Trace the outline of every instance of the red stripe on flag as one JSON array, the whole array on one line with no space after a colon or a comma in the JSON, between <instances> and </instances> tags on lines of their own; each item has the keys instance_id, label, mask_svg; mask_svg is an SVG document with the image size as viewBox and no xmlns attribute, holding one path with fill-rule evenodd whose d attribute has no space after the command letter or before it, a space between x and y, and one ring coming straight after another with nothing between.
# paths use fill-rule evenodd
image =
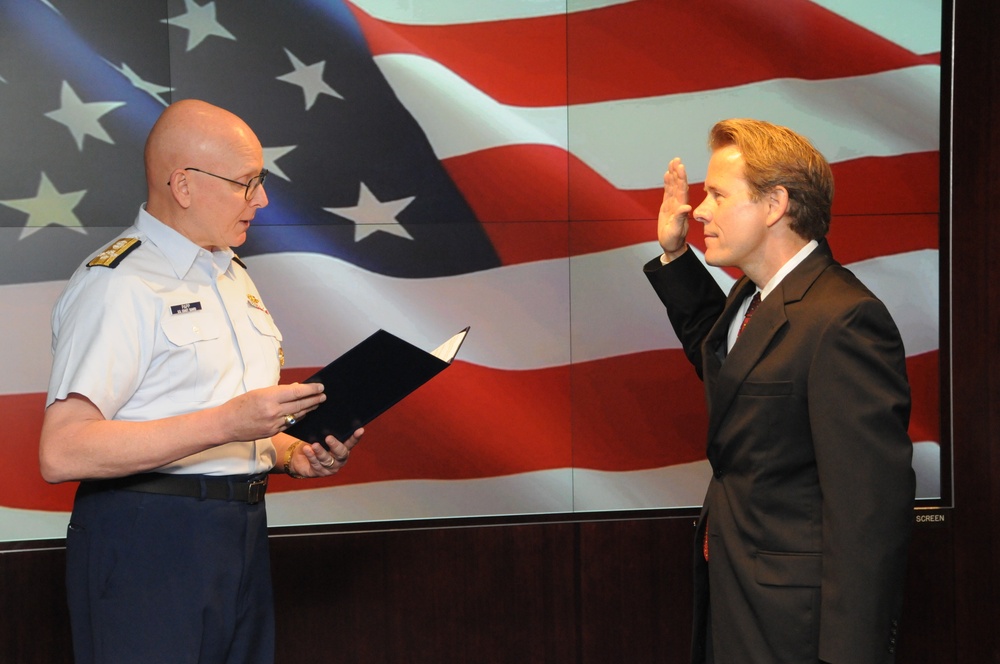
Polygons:
<instances>
[{"instance_id":1,"label":"red stripe on flag","mask_svg":"<svg viewBox=\"0 0 1000 664\"><path fill-rule=\"evenodd\" d=\"M540 470L574 467L611 471L637 470L703 460L707 426L702 385L680 350L660 350L532 371L501 371L458 362L369 425L364 440L345 471L330 479L301 482L276 474L269 490L279 491L395 480L452 480L486 478ZM40 478L34 446L17 450L28 454L17 459L29 472L11 473L0 486L0 506L42 510L69 511L76 484L49 485ZM911 436L918 441L940 441L938 351L907 358L913 401ZM44 394L0 396L0 412L19 414L10 418L13 440L38 441L43 413ZM303 379L314 373L310 368L284 370L283 383Z\"/></svg>"},{"instance_id":2,"label":"red stripe on flag","mask_svg":"<svg viewBox=\"0 0 1000 664\"><path fill-rule=\"evenodd\" d=\"M574 467L611 471L629 471L704 460L707 423L703 385L682 350L660 350L573 364L573 455ZM669 325L664 314L664 327Z\"/></svg>"},{"instance_id":3,"label":"red stripe on flag","mask_svg":"<svg viewBox=\"0 0 1000 664\"><path fill-rule=\"evenodd\" d=\"M379 21L353 5L348 3L360 25L373 55L394 54L422 55L441 63L480 90L504 103L521 106L565 106L567 85L566 36L566 17L558 15L521 20L477 22L448 26L407 25Z\"/></svg>"},{"instance_id":4,"label":"red stripe on flag","mask_svg":"<svg viewBox=\"0 0 1000 664\"><path fill-rule=\"evenodd\" d=\"M532 221L565 221L568 217L568 162L574 159L561 148L542 145L513 145L484 150L443 160L442 164L481 222ZM610 189L610 185L602 179L602 189Z\"/></svg>"},{"instance_id":5,"label":"red stripe on flag","mask_svg":"<svg viewBox=\"0 0 1000 664\"><path fill-rule=\"evenodd\" d=\"M0 484L0 507L46 510L70 510L77 484L73 482L54 485L46 483L41 477L38 458L38 446L44 413L46 396L43 392L0 396L0 413L4 413L7 429L5 433L10 441L18 441L18 445L8 450L8 468L12 469Z\"/></svg>"},{"instance_id":6,"label":"red stripe on flag","mask_svg":"<svg viewBox=\"0 0 1000 664\"><path fill-rule=\"evenodd\" d=\"M707 425L703 385L681 350L661 350L573 365L573 458L575 467L611 471L639 470L702 460L705 456ZM912 412L909 432L914 441L940 441L939 394L939 352L935 351L906 359L912 398Z\"/></svg>"},{"instance_id":7,"label":"red stripe on flag","mask_svg":"<svg viewBox=\"0 0 1000 664\"><path fill-rule=\"evenodd\" d=\"M924 441L941 442L942 437L940 413L942 405L940 391L941 380L940 369L940 351L934 351L913 356L907 358L907 369L911 393L911 418L909 432L912 440L919 442Z\"/></svg>"},{"instance_id":8,"label":"red stripe on flag","mask_svg":"<svg viewBox=\"0 0 1000 664\"><path fill-rule=\"evenodd\" d=\"M940 209L940 193L939 184L940 154L937 150L890 157L870 157L841 162L832 165L835 183L833 215L892 214L937 214Z\"/></svg>"},{"instance_id":9,"label":"red stripe on flag","mask_svg":"<svg viewBox=\"0 0 1000 664\"><path fill-rule=\"evenodd\" d=\"M697 3L638 0L595 10L568 14L571 104L646 97L719 89L779 78L816 80L864 75L923 64L939 64L939 55L919 56L807 0L787 0L781 4L781 20L775 20L774 5L756 0L703 0ZM678 58L678 54L701 54L694 57ZM833 51L838 57L827 57Z\"/></svg>"},{"instance_id":10,"label":"red stripe on flag","mask_svg":"<svg viewBox=\"0 0 1000 664\"><path fill-rule=\"evenodd\" d=\"M499 148L445 160L445 166L479 219L486 222L566 220L567 182L571 215L571 247L554 240L537 245L518 235L529 225L483 224L505 265L557 258L614 249L655 240L655 219L662 196L662 189L621 191L574 157L557 148L530 145ZM937 151L886 158L863 158L833 165L837 192L829 237L837 259L845 264L882 255L939 247ZM701 183L693 183L688 195L695 207L705 198ZM689 239L698 249L704 249L701 233L695 223ZM551 238L560 237L559 224L544 225ZM925 186L933 173L935 186ZM483 172L498 175L483 179Z\"/></svg>"},{"instance_id":11,"label":"red stripe on flag","mask_svg":"<svg viewBox=\"0 0 1000 664\"><path fill-rule=\"evenodd\" d=\"M507 475L545 469L569 467L572 463L570 428L570 368L565 366L527 371L504 371L457 362L369 425L362 445L352 457L349 471L327 480L318 480L315 486L409 479L457 480ZM312 374L312 368L283 371L283 382L301 380ZM303 484L276 477L275 489L301 489Z\"/></svg>"},{"instance_id":12,"label":"red stripe on flag","mask_svg":"<svg viewBox=\"0 0 1000 664\"><path fill-rule=\"evenodd\" d=\"M445 25L410 25L379 20L350 4L374 56L394 53L422 55L439 62L478 89L502 103L520 106L556 106L711 90L779 78L815 80L856 76L925 64L940 65L940 54L917 55L807 0L788 0L782 5L780 21L774 20L773 8L756 0L706 0L696 3L669 3L659 0L637 1L563 15ZM703 53L711 56L688 58L678 67L677 53ZM706 16L739 17L738 21L723 19L706 24ZM836 51L838 58L825 56Z\"/></svg>"}]
</instances>

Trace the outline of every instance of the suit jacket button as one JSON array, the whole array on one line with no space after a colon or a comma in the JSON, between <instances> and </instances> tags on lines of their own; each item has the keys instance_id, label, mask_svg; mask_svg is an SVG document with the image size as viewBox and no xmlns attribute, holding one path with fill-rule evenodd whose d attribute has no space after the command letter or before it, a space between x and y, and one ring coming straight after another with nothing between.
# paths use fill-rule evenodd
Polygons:
<instances>
[{"instance_id":1,"label":"suit jacket button","mask_svg":"<svg viewBox=\"0 0 1000 664\"><path fill-rule=\"evenodd\" d=\"M715 478L720 479L722 478L724 474L722 470L717 468L714 472L714 474Z\"/></svg>"}]
</instances>

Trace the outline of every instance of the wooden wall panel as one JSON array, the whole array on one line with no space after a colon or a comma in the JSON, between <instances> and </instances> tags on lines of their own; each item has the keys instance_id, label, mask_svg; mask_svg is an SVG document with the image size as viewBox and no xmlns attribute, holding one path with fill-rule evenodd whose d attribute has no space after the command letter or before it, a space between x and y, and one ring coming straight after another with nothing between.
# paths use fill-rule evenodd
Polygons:
<instances>
[{"instance_id":1,"label":"wooden wall panel","mask_svg":"<svg viewBox=\"0 0 1000 664\"><path fill-rule=\"evenodd\" d=\"M272 539L279 638L278 664L316 660L312 640L295 637L296 632L316 630L331 640L339 662L358 664L387 664L399 662L507 662L570 664L577 661L576 622L576 525L553 523L542 525L514 525L405 530Z\"/></svg>"},{"instance_id":2,"label":"wooden wall panel","mask_svg":"<svg viewBox=\"0 0 1000 664\"><path fill-rule=\"evenodd\" d=\"M628 520L321 534L271 538L279 640L276 663L331 662L350 664L496 663L603 664L610 662L680 664L687 661L690 633L692 518L652 518ZM957 629L955 608L960 591L990 597L989 575L965 581L970 587L956 588L952 541L955 531L949 516L945 522L920 525L916 528L909 570L899 664L987 663L1000 661L991 650L997 647L996 605L982 604ZM64 591L64 551L57 549L40 552L11 552L0 555L0 662L71 662L69 630ZM982 629L972 643L958 641L969 629Z\"/></svg>"},{"instance_id":3,"label":"wooden wall panel","mask_svg":"<svg viewBox=\"0 0 1000 664\"><path fill-rule=\"evenodd\" d=\"M953 529L949 515L945 515L946 521L939 523L925 523L916 525L907 572L907 583L900 629L897 664L956 664L954 613L951 609L955 600L952 546Z\"/></svg>"},{"instance_id":4,"label":"wooden wall panel","mask_svg":"<svg viewBox=\"0 0 1000 664\"><path fill-rule=\"evenodd\" d=\"M14 664L58 664L72 662L69 620L65 591L65 551L61 547L44 550L25 550L0 553L0 662Z\"/></svg>"},{"instance_id":5,"label":"wooden wall panel","mask_svg":"<svg viewBox=\"0 0 1000 664\"><path fill-rule=\"evenodd\" d=\"M582 664L604 664L610 662L683 662L690 650L694 518L660 518L624 521L581 523L580 528L580 631Z\"/></svg>"},{"instance_id":6,"label":"wooden wall panel","mask_svg":"<svg viewBox=\"0 0 1000 664\"><path fill-rule=\"evenodd\" d=\"M1000 4L991 1L955 0L954 105L952 244L955 267L952 274L954 399L953 403L955 502L953 530L955 602L953 606L957 662L1000 662L1000 454L996 451L1000 438L1000 237L1000 91L1000 50L996 36L1000 31Z\"/></svg>"}]
</instances>

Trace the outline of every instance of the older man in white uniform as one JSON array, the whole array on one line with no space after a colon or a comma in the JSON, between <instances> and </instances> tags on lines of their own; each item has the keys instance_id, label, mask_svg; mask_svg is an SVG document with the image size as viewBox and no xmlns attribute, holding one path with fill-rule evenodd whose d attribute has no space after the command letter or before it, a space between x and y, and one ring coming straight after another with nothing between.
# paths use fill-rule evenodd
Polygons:
<instances>
[{"instance_id":1,"label":"older man in white uniform","mask_svg":"<svg viewBox=\"0 0 1000 664\"><path fill-rule=\"evenodd\" d=\"M144 152L149 197L131 229L77 270L53 311L53 367L40 446L41 473L50 482L81 480L67 537L67 581L76 663L189 662L272 663L274 648L273 608L263 499L269 471L282 471L297 477L327 476L338 471L363 433L360 429L345 442L327 438L329 448L296 440L282 431L326 399L319 384L277 385L282 357L281 335L233 248L242 244L256 211L267 205L261 144L249 127L234 114L201 101L187 100L169 106L152 129Z\"/></svg>"}]
</instances>

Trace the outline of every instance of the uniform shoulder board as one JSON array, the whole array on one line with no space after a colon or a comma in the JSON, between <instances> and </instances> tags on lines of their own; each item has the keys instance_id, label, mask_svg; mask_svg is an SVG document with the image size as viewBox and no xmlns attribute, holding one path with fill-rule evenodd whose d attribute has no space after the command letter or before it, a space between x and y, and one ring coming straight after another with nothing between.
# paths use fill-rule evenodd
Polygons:
<instances>
[{"instance_id":1,"label":"uniform shoulder board","mask_svg":"<svg viewBox=\"0 0 1000 664\"><path fill-rule=\"evenodd\" d=\"M233 257L233 261L240 265L244 270L248 270L247 266L246 265L238 256L234 254Z\"/></svg>"},{"instance_id":2,"label":"uniform shoulder board","mask_svg":"<svg viewBox=\"0 0 1000 664\"><path fill-rule=\"evenodd\" d=\"M127 255L141 244L141 239L129 237L119 239L98 255L87 264L90 267L101 266L111 268L115 268Z\"/></svg>"}]
</instances>

